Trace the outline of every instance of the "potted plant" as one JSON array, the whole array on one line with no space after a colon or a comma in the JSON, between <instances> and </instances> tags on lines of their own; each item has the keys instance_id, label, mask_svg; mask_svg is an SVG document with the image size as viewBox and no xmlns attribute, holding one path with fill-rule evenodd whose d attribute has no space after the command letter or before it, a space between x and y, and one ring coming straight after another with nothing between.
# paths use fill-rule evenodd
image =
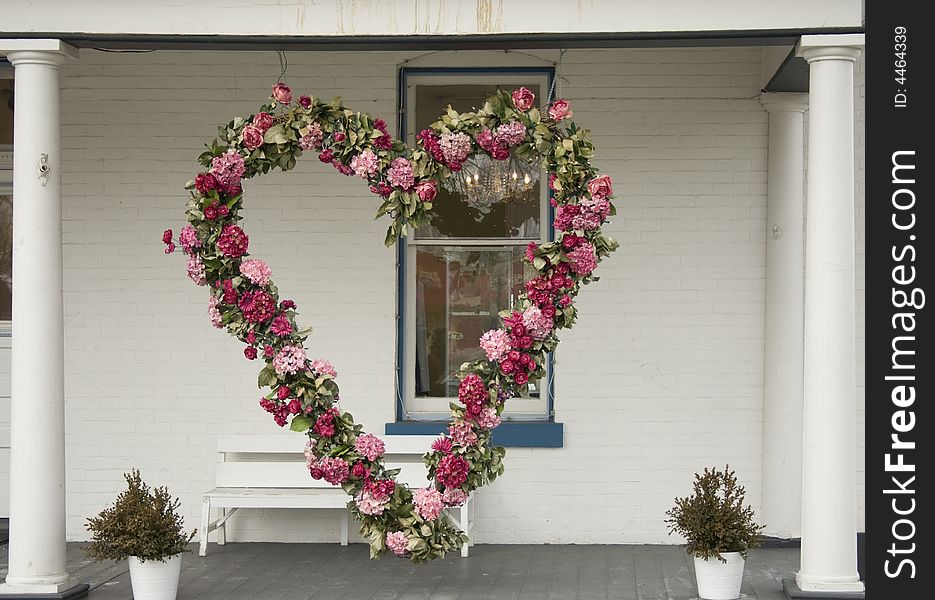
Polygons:
<instances>
[{"instance_id":1,"label":"potted plant","mask_svg":"<svg viewBox=\"0 0 935 600\"><path fill-rule=\"evenodd\" d=\"M89 556L98 560L128 560L134 600L175 600L178 588L182 553L188 551L187 545L193 538L196 531L186 534L183 527L183 517L176 512L180 504L178 499L172 499L166 487L152 488L143 481L138 470L134 468L131 473L124 474L128 487L118 495L113 505L87 521L86 527L92 534L92 541L87 550Z\"/></svg>"},{"instance_id":2,"label":"potted plant","mask_svg":"<svg viewBox=\"0 0 935 600\"><path fill-rule=\"evenodd\" d=\"M669 534L678 533L684 537L687 543L686 551L694 558L696 582L700 598L708 600L731 600L739 597L744 565L748 550L758 546L763 527L754 521L754 511L749 505L744 506L745 488L737 482L735 473L726 465L723 471L705 468L703 474L694 473L693 495L675 499L675 505L666 512Z\"/></svg>"}]
</instances>

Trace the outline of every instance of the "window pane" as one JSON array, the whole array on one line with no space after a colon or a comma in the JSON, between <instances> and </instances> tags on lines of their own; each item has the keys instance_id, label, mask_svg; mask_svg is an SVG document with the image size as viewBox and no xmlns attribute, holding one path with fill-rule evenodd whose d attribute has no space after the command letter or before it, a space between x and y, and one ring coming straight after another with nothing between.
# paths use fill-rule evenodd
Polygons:
<instances>
[{"instance_id":1,"label":"window pane","mask_svg":"<svg viewBox=\"0 0 935 600\"><path fill-rule=\"evenodd\" d=\"M0 283L0 321L11 320L12 314L12 236L13 214L13 199L11 194L0 194Z\"/></svg>"},{"instance_id":2,"label":"window pane","mask_svg":"<svg viewBox=\"0 0 935 600\"><path fill-rule=\"evenodd\" d=\"M455 375L462 363L485 357L477 342L483 333L499 325L498 312L508 308L523 286L525 265L522 260L523 249L515 247L433 247L416 248L416 390L416 396L457 397L458 380Z\"/></svg>"},{"instance_id":3,"label":"window pane","mask_svg":"<svg viewBox=\"0 0 935 600\"><path fill-rule=\"evenodd\" d=\"M493 203L488 202L471 204L460 194L441 188L430 215L428 224L416 230L416 239L473 238L539 239L540 235L540 211L542 192L542 185L532 185L530 190L507 200L495 198ZM497 91L498 85L491 84L430 85L420 84L415 86L415 133L427 128L442 115L448 105L460 112L472 111L483 106L486 99ZM500 86L504 89L514 89L524 85L541 98L541 86L533 81ZM509 165L509 161L489 161L497 167L505 167L504 176L509 176L517 170Z\"/></svg>"}]
</instances>

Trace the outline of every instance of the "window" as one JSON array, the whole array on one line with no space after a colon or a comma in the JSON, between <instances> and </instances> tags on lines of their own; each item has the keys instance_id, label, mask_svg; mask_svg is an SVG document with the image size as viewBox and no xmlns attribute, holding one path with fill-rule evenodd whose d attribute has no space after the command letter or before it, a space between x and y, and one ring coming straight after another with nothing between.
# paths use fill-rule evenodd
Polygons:
<instances>
[{"instance_id":1,"label":"window","mask_svg":"<svg viewBox=\"0 0 935 600\"><path fill-rule=\"evenodd\" d=\"M531 269L523 263L524 247L531 241L548 241L552 226L546 176L526 193L506 199L472 201L459 194L441 188L428 223L400 244L399 340L397 417L399 421L445 422L450 416L448 403L457 400L459 365L485 356L477 343L484 332L499 326L499 311L509 308L522 289ZM410 146L415 146L415 135L439 119L448 105L460 112L473 111L498 89L509 90L524 86L533 91L540 102L547 97L552 75L552 69L522 68L518 69L405 69L401 77L402 129ZM551 417L551 357L545 380L530 381L527 393L508 402L504 421L548 421Z\"/></svg>"}]
</instances>

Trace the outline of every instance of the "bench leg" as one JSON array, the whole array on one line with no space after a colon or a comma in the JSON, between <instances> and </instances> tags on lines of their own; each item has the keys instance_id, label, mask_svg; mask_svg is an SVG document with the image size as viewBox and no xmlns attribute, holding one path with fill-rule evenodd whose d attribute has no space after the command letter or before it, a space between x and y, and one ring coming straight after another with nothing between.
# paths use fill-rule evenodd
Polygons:
<instances>
[{"instance_id":1,"label":"bench leg","mask_svg":"<svg viewBox=\"0 0 935 600\"><path fill-rule=\"evenodd\" d=\"M341 542L341 546L348 546L349 527L350 515L350 510L345 509L341 513L340 520Z\"/></svg>"},{"instance_id":2,"label":"bench leg","mask_svg":"<svg viewBox=\"0 0 935 600\"><path fill-rule=\"evenodd\" d=\"M204 497L202 508L202 515L200 533L201 534L199 548L199 556L205 556L206 554L207 545L210 523L210 499Z\"/></svg>"},{"instance_id":3,"label":"bench leg","mask_svg":"<svg viewBox=\"0 0 935 600\"><path fill-rule=\"evenodd\" d=\"M218 545L225 545L226 541L226 530L227 514L228 508L221 508L222 514L221 516L222 518L220 526L218 527L217 540Z\"/></svg>"}]
</instances>

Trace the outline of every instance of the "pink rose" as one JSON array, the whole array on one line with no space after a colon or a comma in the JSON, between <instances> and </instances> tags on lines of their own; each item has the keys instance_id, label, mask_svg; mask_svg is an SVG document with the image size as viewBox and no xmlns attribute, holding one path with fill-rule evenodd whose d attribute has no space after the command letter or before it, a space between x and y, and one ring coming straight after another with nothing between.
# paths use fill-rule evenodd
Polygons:
<instances>
[{"instance_id":1,"label":"pink rose","mask_svg":"<svg viewBox=\"0 0 935 600\"><path fill-rule=\"evenodd\" d=\"M243 128L242 135L243 145L249 149L255 149L263 144L263 133L259 128L253 125L247 125Z\"/></svg>"},{"instance_id":2,"label":"pink rose","mask_svg":"<svg viewBox=\"0 0 935 600\"><path fill-rule=\"evenodd\" d=\"M549 109L549 114L552 119L556 121L559 121L563 119L573 117L573 113L570 108L570 103L564 99L558 99L554 101Z\"/></svg>"},{"instance_id":3,"label":"pink rose","mask_svg":"<svg viewBox=\"0 0 935 600\"><path fill-rule=\"evenodd\" d=\"M587 189L592 198L602 199L613 194L611 178L606 175L602 175L593 179L587 183Z\"/></svg>"},{"instance_id":4,"label":"pink rose","mask_svg":"<svg viewBox=\"0 0 935 600\"><path fill-rule=\"evenodd\" d=\"M262 131L264 132L270 128L273 124L273 117L268 113L264 112L260 112L255 115L252 120L253 125L254 125Z\"/></svg>"},{"instance_id":5,"label":"pink rose","mask_svg":"<svg viewBox=\"0 0 935 600\"><path fill-rule=\"evenodd\" d=\"M292 99L292 93L290 88L282 82L279 82L272 87L272 95L277 101L284 105L288 105Z\"/></svg>"},{"instance_id":6,"label":"pink rose","mask_svg":"<svg viewBox=\"0 0 935 600\"><path fill-rule=\"evenodd\" d=\"M306 95L304 95L299 97L299 103L303 108L308 109L311 105L312 101L310 97Z\"/></svg>"},{"instance_id":7,"label":"pink rose","mask_svg":"<svg viewBox=\"0 0 935 600\"><path fill-rule=\"evenodd\" d=\"M342 142L346 140L346 136L347 135L342 132L335 132L333 137L335 142Z\"/></svg>"},{"instance_id":8,"label":"pink rose","mask_svg":"<svg viewBox=\"0 0 935 600\"><path fill-rule=\"evenodd\" d=\"M437 185L434 180L422 181L416 186L416 190L420 199L424 202L431 202L437 196Z\"/></svg>"},{"instance_id":9,"label":"pink rose","mask_svg":"<svg viewBox=\"0 0 935 600\"><path fill-rule=\"evenodd\" d=\"M532 107L535 99L535 96L532 91L524 87L522 87L512 92L512 99L516 108L521 111L525 111Z\"/></svg>"}]
</instances>

